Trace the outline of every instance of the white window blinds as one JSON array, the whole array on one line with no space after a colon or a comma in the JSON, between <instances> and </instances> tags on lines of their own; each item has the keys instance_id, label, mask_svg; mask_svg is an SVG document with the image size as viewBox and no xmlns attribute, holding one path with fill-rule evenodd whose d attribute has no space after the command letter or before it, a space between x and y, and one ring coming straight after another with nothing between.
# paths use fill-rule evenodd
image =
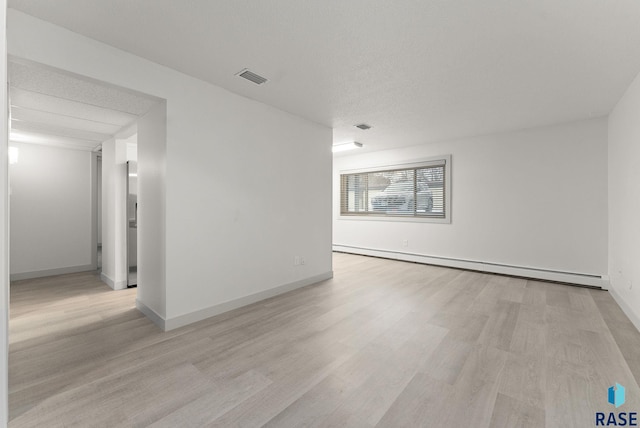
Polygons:
<instances>
[{"instance_id":1,"label":"white window blinds","mask_svg":"<svg viewBox=\"0 0 640 428\"><path fill-rule=\"evenodd\" d=\"M405 168L397 167L382 168L378 170L341 174L341 215L348 215L420 217L427 218L445 218L448 210L446 193L448 184L446 170L448 166L445 158Z\"/></svg>"}]
</instances>

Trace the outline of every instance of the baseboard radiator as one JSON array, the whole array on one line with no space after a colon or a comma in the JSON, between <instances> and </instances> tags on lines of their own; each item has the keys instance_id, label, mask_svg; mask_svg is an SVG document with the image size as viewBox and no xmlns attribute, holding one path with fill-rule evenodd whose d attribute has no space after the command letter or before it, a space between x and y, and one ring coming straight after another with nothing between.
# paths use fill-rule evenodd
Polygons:
<instances>
[{"instance_id":1,"label":"baseboard radiator","mask_svg":"<svg viewBox=\"0 0 640 428\"><path fill-rule=\"evenodd\" d=\"M548 281L604 289L609 289L609 278L605 276L572 272L568 272L502 264L489 262L434 256L405 252L384 250L337 244L333 244L333 251L338 252L376 257L425 264L498 274Z\"/></svg>"}]
</instances>

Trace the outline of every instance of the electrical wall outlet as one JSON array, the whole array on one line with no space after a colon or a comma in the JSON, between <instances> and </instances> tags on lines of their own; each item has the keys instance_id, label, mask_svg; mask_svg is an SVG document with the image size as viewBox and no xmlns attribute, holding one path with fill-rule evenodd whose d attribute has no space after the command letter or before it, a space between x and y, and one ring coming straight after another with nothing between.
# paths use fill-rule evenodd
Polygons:
<instances>
[{"instance_id":1,"label":"electrical wall outlet","mask_svg":"<svg viewBox=\"0 0 640 428\"><path fill-rule=\"evenodd\" d=\"M300 257L301 256L294 256L294 266L297 266L301 264Z\"/></svg>"}]
</instances>

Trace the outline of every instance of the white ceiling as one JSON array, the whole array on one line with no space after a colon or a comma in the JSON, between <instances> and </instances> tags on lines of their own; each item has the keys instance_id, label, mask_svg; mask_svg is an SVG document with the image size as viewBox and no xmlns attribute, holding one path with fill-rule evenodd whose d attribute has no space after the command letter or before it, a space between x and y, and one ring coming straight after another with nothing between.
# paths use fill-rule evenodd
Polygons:
<instances>
[{"instance_id":1,"label":"white ceiling","mask_svg":"<svg viewBox=\"0 0 640 428\"><path fill-rule=\"evenodd\" d=\"M578 120L608 114L640 69L640 2L636 0L457 0L327 0L317 1L281 0L260 1L246 0L186 1L164 0L9 0L9 6L153 61L334 128L335 144L354 139L364 143L368 151ZM266 84L259 86L234 76L245 67L269 79ZM363 132L352 125L365 122L374 128Z\"/></svg>"},{"instance_id":2,"label":"white ceiling","mask_svg":"<svg viewBox=\"0 0 640 428\"><path fill-rule=\"evenodd\" d=\"M139 116L147 112L155 101L126 91L83 78L27 62L11 60L8 65L8 69L11 111L11 140L84 150L97 150L103 142L135 123Z\"/></svg>"}]
</instances>

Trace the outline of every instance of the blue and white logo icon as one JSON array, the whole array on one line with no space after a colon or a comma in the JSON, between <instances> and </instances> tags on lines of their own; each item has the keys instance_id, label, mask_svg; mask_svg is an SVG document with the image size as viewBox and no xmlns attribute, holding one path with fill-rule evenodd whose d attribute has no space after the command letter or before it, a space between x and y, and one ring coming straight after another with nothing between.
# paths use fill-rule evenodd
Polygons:
<instances>
[{"instance_id":1,"label":"blue and white logo icon","mask_svg":"<svg viewBox=\"0 0 640 428\"><path fill-rule=\"evenodd\" d=\"M611 386L608 390L608 402L613 405L617 408L625 403L625 388L616 382L615 386Z\"/></svg>"}]
</instances>

